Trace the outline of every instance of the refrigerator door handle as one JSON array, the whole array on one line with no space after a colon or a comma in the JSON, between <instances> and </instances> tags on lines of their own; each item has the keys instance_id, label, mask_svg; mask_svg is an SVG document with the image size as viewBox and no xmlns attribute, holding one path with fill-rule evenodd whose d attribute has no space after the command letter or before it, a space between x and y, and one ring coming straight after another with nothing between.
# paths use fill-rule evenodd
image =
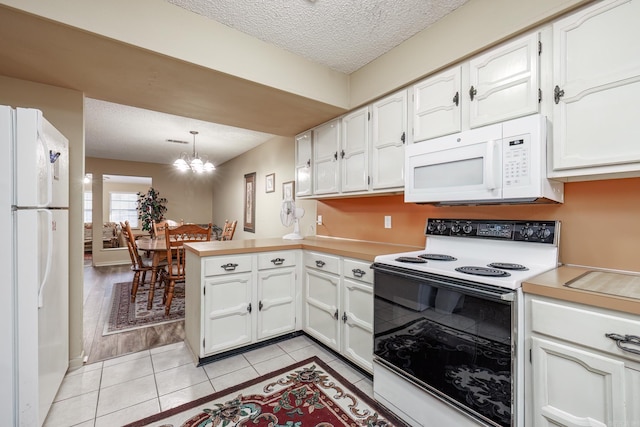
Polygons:
<instances>
[{"instance_id":1,"label":"refrigerator door handle","mask_svg":"<svg viewBox=\"0 0 640 427\"><path fill-rule=\"evenodd\" d=\"M47 240L47 251L45 269L38 288L38 309L44 306L44 287L49 278L53 254L53 215L50 210L42 209L37 209L37 213L45 215L46 219L45 223Z\"/></svg>"}]
</instances>

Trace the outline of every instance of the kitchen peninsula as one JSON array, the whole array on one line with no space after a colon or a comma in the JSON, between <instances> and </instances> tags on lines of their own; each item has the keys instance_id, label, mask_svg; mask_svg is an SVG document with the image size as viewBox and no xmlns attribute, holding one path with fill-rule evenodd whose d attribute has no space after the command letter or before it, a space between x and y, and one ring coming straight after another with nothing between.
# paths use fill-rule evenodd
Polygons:
<instances>
[{"instance_id":1,"label":"kitchen peninsula","mask_svg":"<svg viewBox=\"0 0 640 427\"><path fill-rule=\"evenodd\" d=\"M371 350L373 343L373 273L370 266L376 255L415 250L421 247L312 236L301 240L284 240L279 238L186 243L187 255L185 315L185 339L198 363L205 363L227 352L304 330L308 334L367 371L371 372Z\"/></svg>"}]
</instances>

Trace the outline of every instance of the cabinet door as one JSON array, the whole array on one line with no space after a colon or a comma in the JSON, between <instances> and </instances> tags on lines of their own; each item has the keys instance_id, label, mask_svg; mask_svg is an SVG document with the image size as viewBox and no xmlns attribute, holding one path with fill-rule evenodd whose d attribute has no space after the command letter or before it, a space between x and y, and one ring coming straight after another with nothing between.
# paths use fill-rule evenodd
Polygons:
<instances>
[{"instance_id":1,"label":"cabinet door","mask_svg":"<svg viewBox=\"0 0 640 427\"><path fill-rule=\"evenodd\" d=\"M349 114L343 117L341 126L342 128L341 149L340 153L341 163L341 192L365 191L368 189L369 171L369 107L364 107Z\"/></svg>"},{"instance_id":2,"label":"cabinet door","mask_svg":"<svg viewBox=\"0 0 640 427\"><path fill-rule=\"evenodd\" d=\"M461 131L461 67L457 66L422 81L413 86L412 105L412 111L413 143L436 137Z\"/></svg>"},{"instance_id":3,"label":"cabinet door","mask_svg":"<svg viewBox=\"0 0 640 427\"><path fill-rule=\"evenodd\" d=\"M258 300L257 339L261 340L284 334L295 330L296 321L295 317L296 311L295 297L296 291L296 279L294 267L286 267L262 271L258 273Z\"/></svg>"},{"instance_id":4,"label":"cabinet door","mask_svg":"<svg viewBox=\"0 0 640 427\"><path fill-rule=\"evenodd\" d=\"M343 283L344 287L343 298L343 313L341 317L341 321L343 326L342 343L342 354L355 363L371 372L373 371L372 357L373 353L373 290L371 285L363 282L358 282L354 280L345 279Z\"/></svg>"},{"instance_id":5,"label":"cabinet door","mask_svg":"<svg viewBox=\"0 0 640 427\"><path fill-rule=\"evenodd\" d=\"M371 164L372 184L372 190L399 187L404 187L404 146L407 136L407 90L403 90L376 102L372 106L372 160Z\"/></svg>"},{"instance_id":6,"label":"cabinet door","mask_svg":"<svg viewBox=\"0 0 640 427\"><path fill-rule=\"evenodd\" d=\"M532 336L533 413L535 426L626 426L624 366L623 362L579 349L575 347Z\"/></svg>"},{"instance_id":7,"label":"cabinet door","mask_svg":"<svg viewBox=\"0 0 640 427\"><path fill-rule=\"evenodd\" d=\"M312 195L312 181L311 170L312 148L312 131L308 131L295 137L295 179L296 183L295 188L296 196L308 196Z\"/></svg>"},{"instance_id":8,"label":"cabinet door","mask_svg":"<svg viewBox=\"0 0 640 427\"><path fill-rule=\"evenodd\" d=\"M203 347L205 356L248 344L252 342L252 327L251 312L254 308L251 303L253 286L250 272L232 275L208 278L204 282L204 311L203 315L204 337Z\"/></svg>"},{"instance_id":9,"label":"cabinet door","mask_svg":"<svg viewBox=\"0 0 640 427\"><path fill-rule=\"evenodd\" d=\"M339 333L340 323L338 322L339 314L339 286L340 280L338 276L322 272L307 268L305 268L304 290L305 304L305 331L324 344L336 351L340 351L339 340Z\"/></svg>"},{"instance_id":10,"label":"cabinet door","mask_svg":"<svg viewBox=\"0 0 640 427\"><path fill-rule=\"evenodd\" d=\"M333 120L313 130L313 182L314 194L322 194L337 193L339 189L338 175L339 165L338 157L339 145L339 120Z\"/></svg>"},{"instance_id":11,"label":"cabinet door","mask_svg":"<svg viewBox=\"0 0 640 427\"><path fill-rule=\"evenodd\" d=\"M569 170L573 168L604 167L603 169L575 171L580 174L636 171L640 170L640 128L637 124L640 113L640 54L637 46L640 39L640 27L637 20L640 15L640 1L600 1L587 8L553 24L553 79L558 91L557 102L553 102L553 169L560 172L551 175L559 177L576 175Z\"/></svg>"},{"instance_id":12,"label":"cabinet door","mask_svg":"<svg viewBox=\"0 0 640 427\"><path fill-rule=\"evenodd\" d=\"M538 112L539 98L539 35L535 33L528 36L520 38L500 46L474 58L469 63L469 86L464 98L469 102L469 126L473 128L497 122Z\"/></svg>"}]
</instances>

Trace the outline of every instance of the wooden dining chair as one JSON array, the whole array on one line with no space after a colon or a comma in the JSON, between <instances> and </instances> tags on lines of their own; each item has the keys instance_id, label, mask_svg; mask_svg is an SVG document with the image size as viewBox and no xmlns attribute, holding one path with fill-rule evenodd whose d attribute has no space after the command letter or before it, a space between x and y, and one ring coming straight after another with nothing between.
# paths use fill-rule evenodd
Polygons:
<instances>
[{"instance_id":1,"label":"wooden dining chair","mask_svg":"<svg viewBox=\"0 0 640 427\"><path fill-rule=\"evenodd\" d=\"M122 233L126 242L132 264L131 269L134 273L131 289L131 303L135 302L136 297L139 285L145 282L147 271L152 271L152 261L143 259L137 249L134 237L129 222L125 221L120 223L122 228ZM142 283L140 280L142 277Z\"/></svg>"},{"instance_id":2,"label":"wooden dining chair","mask_svg":"<svg viewBox=\"0 0 640 427\"><path fill-rule=\"evenodd\" d=\"M233 236L234 235L237 223L237 220L230 222L226 219L219 239L220 240L232 240Z\"/></svg>"},{"instance_id":3,"label":"wooden dining chair","mask_svg":"<svg viewBox=\"0 0 640 427\"><path fill-rule=\"evenodd\" d=\"M162 281L165 287L164 291L165 315L169 315L176 282L184 282L185 278L186 256L184 247L184 243L191 242L211 241L212 224L210 222L206 228L195 224L189 224L165 228L165 234L167 253L167 264L166 269L162 271Z\"/></svg>"},{"instance_id":4,"label":"wooden dining chair","mask_svg":"<svg viewBox=\"0 0 640 427\"><path fill-rule=\"evenodd\" d=\"M153 228L154 236L157 237L161 237L165 234L164 233L165 228L170 227L176 227L180 225L183 225L182 222L178 222L173 220L167 219L159 221L154 221L153 224Z\"/></svg>"}]
</instances>

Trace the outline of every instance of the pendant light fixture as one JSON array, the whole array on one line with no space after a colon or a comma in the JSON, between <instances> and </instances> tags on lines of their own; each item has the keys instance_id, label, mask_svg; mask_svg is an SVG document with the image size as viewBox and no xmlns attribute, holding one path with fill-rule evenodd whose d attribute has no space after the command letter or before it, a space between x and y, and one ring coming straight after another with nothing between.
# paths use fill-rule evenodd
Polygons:
<instances>
[{"instance_id":1,"label":"pendant light fixture","mask_svg":"<svg viewBox=\"0 0 640 427\"><path fill-rule=\"evenodd\" d=\"M185 171L190 170L195 173L199 173L212 172L216 167L208 160L207 156L199 156L196 151L196 143L195 139L198 132L196 131L189 131L193 136L193 155L189 156L187 152L182 152L179 158L174 162L174 166L181 171Z\"/></svg>"}]
</instances>

